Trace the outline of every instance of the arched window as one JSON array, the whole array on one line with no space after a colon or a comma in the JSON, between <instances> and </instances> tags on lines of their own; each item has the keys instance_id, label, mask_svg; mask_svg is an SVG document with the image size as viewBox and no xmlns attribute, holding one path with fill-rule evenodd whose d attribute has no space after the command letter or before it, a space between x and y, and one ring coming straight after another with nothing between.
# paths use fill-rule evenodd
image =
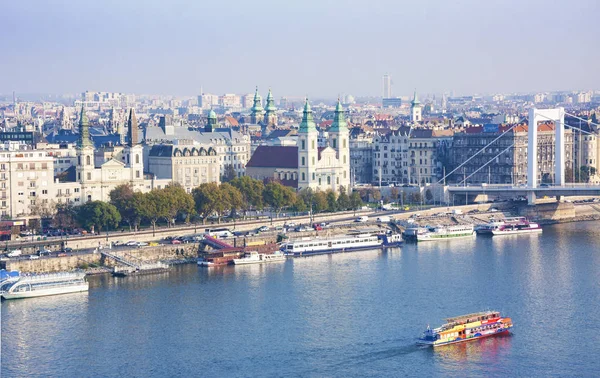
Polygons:
<instances>
[{"instance_id":1,"label":"arched window","mask_svg":"<svg viewBox=\"0 0 600 378\"><path fill-rule=\"evenodd\" d=\"M303 140L301 141L302 149L303 150L307 149L306 148L305 144L305 140Z\"/></svg>"},{"instance_id":2,"label":"arched window","mask_svg":"<svg viewBox=\"0 0 600 378\"><path fill-rule=\"evenodd\" d=\"M301 157L301 165L304 166L305 166L305 157Z\"/></svg>"},{"instance_id":3,"label":"arched window","mask_svg":"<svg viewBox=\"0 0 600 378\"><path fill-rule=\"evenodd\" d=\"M342 139L343 143L343 148L346 148L347 143L346 145L346 139L344 139L346 138Z\"/></svg>"},{"instance_id":4,"label":"arched window","mask_svg":"<svg viewBox=\"0 0 600 378\"><path fill-rule=\"evenodd\" d=\"M346 164L346 157L347 156L343 155L343 164Z\"/></svg>"},{"instance_id":5,"label":"arched window","mask_svg":"<svg viewBox=\"0 0 600 378\"><path fill-rule=\"evenodd\" d=\"M140 155L136 154L135 161L136 164L139 164L139 156Z\"/></svg>"},{"instance_id":6,"label":"arched window","mask_svg":"<svg viewBox=\"0 0 600 378\"><path fill-rule=\"evenodd\" d=\"M332 141L332 146L333 148L337 148L337 142L336 138L333 138Z\"/></svg>"},{"instance_id":7,"label":"arched window","mask_svg":"<svg viewBox=\"0 0 600 378\"><path fill-rule=\"evenodd\" d=\"M315 140L310 141L313 142L311 144L311 148L314 149L315 149Z\"/></svg>"},{"instance_id":8,"label":"arched window","mask_svg":"<svg viewBox=\"0 0 600 378\"><path fill-rule=\"evenodd\" d=\"M91 165L91 158L90 156L86 156L86 165Z\"/></svg>"},{"instance_id":9,"label":"arched window","mask_svg":"<svg viewBox=\"0 0 600 378\"><path fill-rule=\"evenodd\" d=\"M304 171L302 174L302 180L305 181L306 180Z\"/></svg>"}]
</instances>

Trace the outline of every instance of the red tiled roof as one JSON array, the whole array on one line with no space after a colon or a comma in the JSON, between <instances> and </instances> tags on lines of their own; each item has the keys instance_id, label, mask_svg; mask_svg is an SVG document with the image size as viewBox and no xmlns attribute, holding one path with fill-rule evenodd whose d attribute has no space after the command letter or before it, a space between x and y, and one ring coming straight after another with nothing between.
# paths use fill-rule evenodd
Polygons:
<instances>
[{"instance_id":1,"label":"red tiled roof","mask_svg":"<svg viewBox=\"0 0 600 378\"><path fill-rule=\"evenodd\" d=\"M251 158L245 167L261 167L284 168L298 168L298 146L258 146Z\"/></svg>"},{"instance_id":2,"label":"red tiled roof","mask_svg":"<svg viewBox=\"0 0 600 378\"><path fill-rule=\"evenodd\" d=\"M237 120L234 117L228 116L226 118L225 116L227 123L228 121L231 126L239 126L239 124Z\"/></svg>"}]
</instances>

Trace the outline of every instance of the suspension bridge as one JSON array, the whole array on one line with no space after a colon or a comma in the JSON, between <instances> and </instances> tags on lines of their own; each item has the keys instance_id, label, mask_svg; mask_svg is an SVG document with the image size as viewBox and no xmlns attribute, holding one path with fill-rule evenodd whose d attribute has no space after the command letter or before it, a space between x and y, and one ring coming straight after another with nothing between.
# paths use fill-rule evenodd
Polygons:
<instances>
[{"instance_id":1,"label":"suspension bridge","mask_svg":"<svg viewBox=\"0 0 600 378\"><path fill-rule=\"evenodd\" d=\"M493 162L497 157L514 147L513 143L462 180L459 184L445 187L447 202L452 195L463 196L468 200L469 196L501 194L505 195L526 197L529 204L534 205L537 197L555 197L559 200L568 196L587 196L600 195L600 185L594 185L582 183L565 183L565 127L578 130L587 134L597 136L597 134L574 126L565 124L565 115L595 126L600 126L597 124L568 113L562 108L542 109L533 108L529 111L527 155L527 185L495 185L482 184L476 185L466 183L470 177ZM542 121L553 121L555 125L554 172L554 184L540 184L538 177L538 149L537 124ZM501 134L443 177L438 183L445 182L446 178L461 168L472 159L513 129L516 124L501 133Z\"/></svg>"}]
</instances>

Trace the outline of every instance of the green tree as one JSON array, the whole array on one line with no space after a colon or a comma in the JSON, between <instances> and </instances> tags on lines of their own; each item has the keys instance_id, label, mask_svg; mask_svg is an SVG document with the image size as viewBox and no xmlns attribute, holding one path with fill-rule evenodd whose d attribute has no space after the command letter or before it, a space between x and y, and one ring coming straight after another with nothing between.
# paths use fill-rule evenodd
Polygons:
<instances>
[{"instance_id":1,"label":"green tree","mask_svg":"<svg viewBox=\"0 0 600 378\"><path fill-rule=\"evenodd\" d=\"M226 164L224 168L224 172L222 176L221 177L221 182L226 183L231 181L237 177L236 173L234 168L232 164Z\"/></svg>"},{"instance_id":2,"label":"green tree","mask_svg":"<svg viewBox=\"0 0 600 378\"><path fill-rule=\"evenodd\" d=\"M327 210L328 206L327 196L325 192L320 191L316 191L314 194L313 199L313 204L312 209L314 213L319 213L324 211Z\"/></svg>"},{"instance_id":3,"label":"green tree","mask_svg":"<svg viewBox=\"0 0 600 378\"><path fill-rule=\"evenodd\" d=\"M166 219L168 216L168 209L169 205L167 201L165 201L164 195L161 190L153 190L145 194L140 198L140 202L141 212L142 216L150 222L153 228L153 236L155 235L156 225L159 219Z\"/></svg>"},{"instance_id":4,"label":"green tree","mask_svg":"<svg viewBox=\"0 0 600 378\"><path fill-rule=\"evenodd\" d=\"M233 186L228 183L223 183L220 187L222 202L225 208L221 211L229 210L231 217L235 217L238 210L242 209L244 202L243 197L241 193L237 188Z\"/></svg>"},{"instance_id":5,"label":"green tree","mask_svg":"<svg viewBox=\"0 0 600 378\"><path fill-rule=\"evenodd\" d=\"M174 183L162 189L158 190L158 194L168 206L165 213L165 218L168 224L179 216L183 218L188 222L190 217L194 213L195 209L194 199L191 194L187 193L181 185Z\"/></svg>"},{"instance_id":6,"label":"green tree","mask_svg":"<svg viewBox=\"0 0 600 378\"><path fill-rule=\"evenodd\" d=\"M297 212L304 212L308 210L307 206L302 196L297 196L295 201L293 205L293 210Z\"/></svg>"},{"instance_id":7,"label":"green tree","mask_svg":"<svg viewBox=\"0 0 600 378\"><path fill-rule=\"evenodd\" d=\"M196 211L202 218L204 224L206 219L218 211L220 208L218 203L222 201L220 187L215 183L204 183L193 190L193 196L195 203Z\"/></svg>"},{"instance_id":8,"label":"green tree","mask_svg":"<svg viewBox=\"0 0 600 378\"><path fill-rule=\"evenodd\" d=\"M264 183L262 181L254 179L248 176L244 176L233 179L230 184L239 190L242 195L243 199L243 203L242 210L262 209L264 205L263 200Z\"/></svg>"},{"instance_id":9,"label":"green tree","mask_svg":"<svg viewBox=\"0 0 600 378\"><path fill-rule=\"evenodd\" d=\"M268 205L279 214L281 210L285 207L293 205L295 200L295 194L292 189L281 184L277 182L269 182L265 187L263 194L264 203Z\"/></svg>"},{"instance_id":10,"label":"green tree","mask_svg":"<svg viewBox=\"0 0 600 378\"><path fill-rule=\"evenodd\" d=\"M433 195L430 189L427 189L425 193L425 197L426 201L430 202L431 201L433 200Z\"/></svg>"},{"instance_id":11,"label":"green tree","mask_svg":"<svg viewBox=\"0 0 600 378\"><path fill-rule=\"evenodd\" d=\"M54 228L63 229L71 229L79 226L77 219L77 212L75 208L69 203L56 203L56 213L52 220L51 224Z\"/></svg>"},{"instance_id":12,"label":"green tree","mask_svg":"<svg viewBox=\"0 0 600 378\"><path fill-rule=\"evenodd\" d=\"M121 220L121 216L115 206L109 203L101 201L90 201L76 208L78 222L85 228L91 231L93 229L100 232L104 229L113 229L118 227Z\"/></svg>"},{"instance_id":13,"label":"green tree","mask_svg":"<svg viewBox=\"0 0 600 378\"><path fill-rule=\"evenodd\" d=\"M392 187L390 190L390 197L392 201L397 202L399 197L399 189L396 187Z\"/></svg>"},{"instance_id":14,"label":"green tree","mask_svg":"<svg viewBox=\"0 0 600 378\"><path fill-rule=\"evenodd\" d=\"M130 184L123 184L118 186L109 193L110 201L118 210L122 218L129 226L130 232L132 229L136 230L143 216L140 201L141 197L140 193L135 194Z\"/></svg>"},{"instance_id":15,"label":"green tree","mask_svg":"<svg viewBox=\"0 0 600 378\"><path fill-rule=\"evenodd\" d=\"M363 206L363 201L362 201L360 193L356 191L354 191L350 196L350 206L355 212Z\"/></svg>"},{"instance_id":16,"label":"green tree","mask_svg":"<svg viewBox=\"0 0 600 378\"><path fill-rule=\"evenodd\" d=\"M337 198L336 194L333 190L329 189L326 191L327 209L328 211L333 212L337 211L338 207L337 206Z\"/></svg>"},{"instance_id":17,"label":"green tree","mask_svg":"<svg viewBox=\"0 0 600 378\"><path fill-rule=\"evenodd\" d=\"M342 190L339 195L337 199L337 208L342 211L349 210L351 207L350 199L348 195L345 190Z\"/></svg>"}]
</instances>

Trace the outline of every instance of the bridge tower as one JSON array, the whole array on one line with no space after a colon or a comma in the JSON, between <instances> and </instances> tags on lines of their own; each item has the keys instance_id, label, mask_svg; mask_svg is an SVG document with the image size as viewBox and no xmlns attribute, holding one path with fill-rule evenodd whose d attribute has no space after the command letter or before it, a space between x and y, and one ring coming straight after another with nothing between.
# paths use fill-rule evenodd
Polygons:
<instances>
[{"instance_id":1,"label":"bridge tower","mask_svg":"<svg viewBox=\"0 0 600 378\"><path fill-rule=\"evenodd\" d=\"M537 123L540 121L555 121L555 185L561 186L565 184L565 151L564 128L564 122L565 112L563 107L551 109L541 109L531 108L529 112L528 137L528 172L527 174L528 188L533 189L537 188L538 184L537 180L538 166L537 148L538 144L537 133ZM528 200L529 204L535 204L535 192L531 189L528 193Z\"/></svg>"}]
</instances>

